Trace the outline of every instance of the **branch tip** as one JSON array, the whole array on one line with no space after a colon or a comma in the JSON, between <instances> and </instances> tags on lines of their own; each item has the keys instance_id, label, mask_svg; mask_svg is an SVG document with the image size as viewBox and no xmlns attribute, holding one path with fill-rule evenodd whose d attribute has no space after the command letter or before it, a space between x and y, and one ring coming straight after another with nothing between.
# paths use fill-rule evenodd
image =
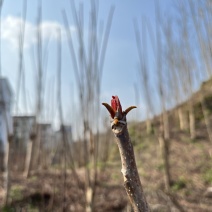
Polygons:
<instances>
[{"instance_id":1,"label":"branch tip","mask_svg":"<svg viewBox=\"0 0 212 212\"><path fill-rule=\"evenodd\" d=\"M102 103L102 105L104 105L110 114L113 119L115 115L115 112L113 108L108 104L106 103Z\"/></svg>"},{"instance_id":2,"label":"branch tip","mask_svg":"<svg viewBox=\"0 0 212 212\"><path fill-rule=\"evenodd\" d=\"M135 106L131 106L127 108L124 112L126 115L133 109L138 107Z\"/></svg>"}]
</instances>

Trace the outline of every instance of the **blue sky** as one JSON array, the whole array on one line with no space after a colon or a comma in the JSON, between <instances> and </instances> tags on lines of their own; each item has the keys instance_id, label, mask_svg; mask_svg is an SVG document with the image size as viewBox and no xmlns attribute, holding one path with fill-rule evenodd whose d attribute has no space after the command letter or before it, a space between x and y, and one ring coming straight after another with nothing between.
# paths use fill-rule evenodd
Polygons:
<instances>
[{"instance_id":1,"label":"blue sky","mask_svg":"<svg viewBox=\"0 0 212 212\"><path fill-rule=\"evenodd\" d=\"M136 104L134 89L134 83L138 83L137 74L138 59L133 22L136 18L141 25L141 17L147 17L154 26L155 12L154 0L145 1L137 0L132 1L122 0L106 0L108 1L99 0L99 6L100 18L106 22L108 13L111 5L115 5L115 10L106 54L102 80L101 101L110 103L111 95L117 95L120 97L123 107ZM64 8L68 15L70 27L74 29L69 0L55 1L57 0L43 0L42 7L42 17L44 37L44 45L47 40L50 33L52 36L48 48L49 52L47 69L45 100L45 108L47 108L45 115L46 121L52 117L53 110L50 102L52 98L50 90L56 89L56 40L55 29L60 26L62 33L62 84L64 114L71 115L70 108L75 107L76 101L76 88L74 75L71 64L71 59L67 45L67 40L61 12ZM16 95L18 63L18 35L19 27L22 22L22 1L5 0L3 5L2 14L2 76L7 76ZM28 1L26 23L24 56L26 80L28 109L28 113L33 113L35 94L35 76L31 57L33 49L36 45L36 30L37 8L39 1L35 0ZM165 15L172 12L173 6L173 1L169 0L164 0L159 3L162 10L162 14ZM83 2L85 15L89 13L90 5L88 0L82 1L75 1L77 6L79 2ZM145 107L141 99L141 103L138 107L139 115L145 116ZM19 99L19 113L24 114L23 102L23 98ZM15 109L12 112L17 113ZM135 118L135 114L131 118Z\"/></svg>"}]
</instances>

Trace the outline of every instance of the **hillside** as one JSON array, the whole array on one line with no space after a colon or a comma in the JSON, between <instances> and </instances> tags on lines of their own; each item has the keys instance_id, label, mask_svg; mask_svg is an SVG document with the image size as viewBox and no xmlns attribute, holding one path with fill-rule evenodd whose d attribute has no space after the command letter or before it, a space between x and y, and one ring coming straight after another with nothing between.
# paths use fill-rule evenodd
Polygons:
<instances>
[{"instance_id":1,"label":"hillside","mask_svg":"<svg viewBox=\"0 0 212 212\"><path fill-rule=\"evenodd\" d=\"M202 97L207 107L209 121L212 122L212 105L211 101L212 95L211 89L212 79L202 85L200 90L193 94L192 99L194 106L196 121L196 139L191 139L188 130L179 130L179 124L174 118L179 107L186 111L188 107L189 103L185 102L179 106L169 111L170 127L170 165L172 184L171 188L172 194L182 208L187 212L207 212L212 211L212 197L207 196L205 193L208 187L212 186L212 145L209 139L199 101ZM84 167L77 168L77 173L79 177L79 187L74 180L74 176L71 170L67 170L65 190L63 183L63 170L55 166L47 170L40 170L34 173L28 180L24 180L21 174L14 172L11 175L11 179L12 185L10 193L10 203L1 211L15 211L20 208L26 211L61 211L63 207L68 211L83 211L84 198L82 198L83 194L84 178ZM137 164L142 183L149 203L154 205L155 207L159 204L168 206L168 209L164 209L159 211L179 211L173 201L164 191L164 168L161 156L156 127L159 121L159 117L153 118L153 130L151 134L145 134L145 123L130 123L128 127L134 147ZM118 150L112 136L108 159L105 163L99 163L99 168L95 201L95 211L129 211L128 200L124 189L122 176L120 172L121 168L120 158Z\"/></svg>"}]
</instances>

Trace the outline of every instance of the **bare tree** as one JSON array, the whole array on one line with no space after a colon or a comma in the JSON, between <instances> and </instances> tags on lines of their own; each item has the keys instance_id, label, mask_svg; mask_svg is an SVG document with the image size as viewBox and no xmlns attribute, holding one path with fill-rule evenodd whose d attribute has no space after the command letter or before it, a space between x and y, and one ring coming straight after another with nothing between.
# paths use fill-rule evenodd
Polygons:
<instances>
[{"instance_id":1,"label":"bare tree","mask_svg":"<svg viewBox=\"0 0 212 212\"><path fill-rule=\"evenodd\" d=\"M25 113L27 113L27 104L26 95L25 78L24 59L24 47L25 29L25 23L27 12L27 0L24 0L23 3L22 13L23 25L21 22L19 35L18 39L19 61L18 70L16 94L16 108L15 108L17 115L19 112L19 99L21 87L21 81L22 83L23 93L24 105L23 103L24 107ZM25 140L21 142L27 143L27 149L26 153L25 166L23 175L26 177L29 169L30 159L30 157L32 149L32 143L30 138L29 140ZM31 133L29 132L28 132L29 134Z\"/></svg>"},{"instance_id":2,"label":"bare tree","mask_svg":"<svg viewBox=\"0 0 212 212\"><path fill-rule=\"evenodd\" d=\"M158 135L159 145L160 143L162 157L164 166L164 177L165 187L168 192L170 189L171 183L170 164L169 160L170 138L169 124L168 113L166 107L166 98L167 94L166 85L165 83L167 79L165 78L164 67L162 62L163 58L163 53L164 49L162 47L162 25L163 21L161 17L160 10L158 5L157 3L155 7L156 11L156 50L155 48L156 54L156 69L158 77L158 93L160 101L162 113L161 114L160 123L160 127Z\"/></svg>"},{"instance_id":3,"label":"bare tree","mask_svg":"<svg viewBox=\"0 0 212 212\"><path fill-rule=\"evenodd\" d=\"M194 24L195 31L197 35L198 47L200 54L201 62L203 65L204 69L202 70L198 69L198 65L195 61L195 65L198 70L199 75L203 73L201 72L206 72L207 76L207 78L211 78L212 63L211 65L210 59L212 55L211 44L209 37L210 33L210 28L208 25L208 20L210 16L211 10L210 4L208 1L204 1L199 3L195 5L193 1L189 1L189 7L191 12L191 16ZM208 114L204 99L202 92L200 92L201 97L200 98L200 102L207 131L210 140L212 143L212 135L210 123ZM201 11L199 12L202 13L203 9L205 11L204 14L205 15L201 14L197 11ZM201 24L201 20L203 20L203 24ZM202 19L199 17L203 15ZM204 35L203 31L207 33ZM198 78L201 76L195 76Z\"/></svg>"},{"instance_id":4,"label":"bare tree","mask_svg":"<svg viewBox=\"0 0 212 212\"><path fill-rule=\"evenodd\" d=\"M101 81L103 69L106 50L114 10L111 6L104 34L102 30L98 31L98 1L92 0L91 3L91 8L88 27L88 42L85 41L84 14L83 6L81 3L77 11L74 1L70 1L72 10L73 17L76 28L78 46L78 51L75 50L73 39L65 12L63 13L64 17L64 21L67 29L67 34L69 41L69 46L78 90L78 99L80 107L80 116L82 119L82 136L84 153L85 179L86 179L85 186L86 211L93 211L93 207L95 192L97 176L98 147L99 137L99 113L100 109L98 104L100 96L101 85ZM93 117L97 117L94 121ZM91 168L88 167L89 163Z\"/></svg>"},{"instance_id":5,"label":"bare tree","mask_svg":"<svg viewBox=\"0 0 212 212\"><path fill-rule=\"evenodd\" d=\"M151 100L150 96L150 90L151 90L149 82L149 69L148 64L149 66L148 59L148 51L146 43L147 43L146 34L147 34L146 25L146 21L143 17L142 22L142 41L141 43L140 34L137 22L134 23L135 29L136 40L138 53L139 59L139 74L141 81L140 85L142 85L142 89L144 94L147 111L146 124L146 130L148 134L152 132L151 116L153 115L153 109Z\"/></svg>"},{"instance_id":6,"label":"bare tree","mask_svg":"<svg viewBox=\"0 0 212 212\"><path fill-rule=\"evenodd\" d=\"M179 33L181 34L181 38L179 41L179 45L181 48L181 52L180 56L181 62L181 66L179 70L180 71L179 73L181 78L183 82L184 92L186 94L186 98L188 98L193 95L194 91L193 90L195 71L194 60L195 62L194 54L192 50L190 39L191 34L188 32L192 29L189 26L189 14L187 10L185 8L186 2L180 2L179 5L180 16L179 23ZM195 120L194 107L193 102L193 98L190 98L188 106L189 120L189 124L190 138L192 139L196 139Z\"/></svg>"},{"instance_id":7,"label":"bare tree","mask_svg":"<svg viewBox=\"0 0 212 212\"><path fill-rule=\"evenodd\" d=\"M24 103L25 111L27 111L26 94L25 81L24 64L24 46L25 28L25 23L27 11L27 0L24 0L23 3L22 15L23 23L21 23L20 28L20 30L18 39L18 43L19 49L18 47L19 53L19 58L18 73L17 80L16 97L16 113L18 113L20 91L21 87L21 82L22 82L24 101L25 99Z\"/></svg>"},{"instance_id":8,"label":"bare tree","mask_svg":"<svg viewBox=\"0 0 212 212\"><path fill-rule=\"evenodd\" d=\"M36 59L36 63L35 60L35 56L33 53L32 60L35 73L36 83L35 90L36 88L36 100L35 105L36 123L34 129L32 129L31 134L32 147L30 159L30 165L27 174L28 177L30 175L30 171L38 168L41 160L40 147L41 149L41 140L40 129L38 123L42 122L43 103L44 87L45 75L46 67L48 60L48 53L47 49L48 45L48 41L46 47L47 48L44 48L42 35L42 27L41 23L42 19L42 0L40 0L39 3L38 7L37 28L37 40Z\"/></svg>"},{"instance_id":9,"label":"bare tree","mask_svg":"<svg viewBox=\"0 0 212 212\"><path fill-rule=\"evenodd\" d=\"M159 131L156 131L161 150L161 155L163 163L165 168L164 177L165 186L167 191L170 191L171 180L169 158L169 147L170 137L169 120L167 108L167 102L166 100L168 96L168 89L167 89L169 81L168 74L163 63L164 57L163 59L164 49L162 44L162 40L163 24L158 5L157 3L155 7L156 19L156 32L154 35L150 24L146 19L142 18L142 39L139 31L137 23L135 21L135 33L139 59L140 65L140 71L141 83L143 87L146 104L149 111L154 112L151 100L150 87L149 76L150 68L148 56L147 42L147 38L150 38L152 44L153 52L154 52L153 57L155 62L154 77L156 77L157 82L155 88L157 92L159 99L159 105L161 110ZM151 121L148 121L149 118L147 114L147 127Z\"/></svg>"},{"instance_id":10,"label":"bare tree","mask_svg":"<svg viewBox=\"0 0 212 212\"><path fill-rule=\"evenodd\" d=\"M63 114L62 104L61 93L61 69L62 63L61 59L62 55L61 51L61 31L62 30L58 29L58 52L57 56L58 60L57 65L57 69L58 89L57 95L58 105L59 117L60 123L62 136L62 152L59 152L63 155L61 155L63 158L62 162L63 174L63 199L62 210L65 211L67 210L67 204L66 206L67 199L66 201L67 177L67 162L68 162L67 158L69 158L70 158L72 171L74 175L76 182L78 185L79 187L79 181L78 176L76 172L74 163L71 151L70 152L70 148L67 137L67 133L65 129ZM67 152L69 156L70 157L67 157ZM59 147L61 144L61 143L59 143Z\"/></svg>"}]
</instances>

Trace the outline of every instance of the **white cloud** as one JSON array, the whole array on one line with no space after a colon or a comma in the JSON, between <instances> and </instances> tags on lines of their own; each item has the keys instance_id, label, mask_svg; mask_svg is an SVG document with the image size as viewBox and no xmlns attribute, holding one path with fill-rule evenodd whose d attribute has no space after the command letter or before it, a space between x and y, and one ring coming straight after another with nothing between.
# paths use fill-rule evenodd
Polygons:
<instances>
[{"instance_id":1,"label":"white cloud","mask_svg":"<svg viewBox=\"0 0 212 212\"><path fill-rule=\"evenodd\" d=\"M2 21L2 37L1 39L6 41L12 45L12 47L17 48L18 46L18 41L20 33L21 26L23 26L24 22L25 21L21 18L13 16L6 16ZM64 26L59 23L55 21L45 21L41 22L40 27L42 33L42 37L44 41L49 38L53 39L51 40L56 40L57 38L57 30L59 29L61 30L62 40L66 39L65 38L65 30ZM26 21L25 22L24 48L29 48L29 47L37 42L37 34L38 26L30 22ZM71 30L74 31L74 27L70 27Z\"/></svg>"},{"instance_id":2,"label":"white cloud","mask_svg":"<svg viewBox=\"0 0 212 212\"><path fill-rule=\"evenodd\" d=\"M63 26L56 22L44 21L46 22L42 22L40 26L41 32L42 30L42 35L44 39L48 39L50 37L55 40L57 39L58 35L58 29L62 30L61 31L61 33L62 39L65 34L65 30Z\"/></svg>"}]
</instances>

